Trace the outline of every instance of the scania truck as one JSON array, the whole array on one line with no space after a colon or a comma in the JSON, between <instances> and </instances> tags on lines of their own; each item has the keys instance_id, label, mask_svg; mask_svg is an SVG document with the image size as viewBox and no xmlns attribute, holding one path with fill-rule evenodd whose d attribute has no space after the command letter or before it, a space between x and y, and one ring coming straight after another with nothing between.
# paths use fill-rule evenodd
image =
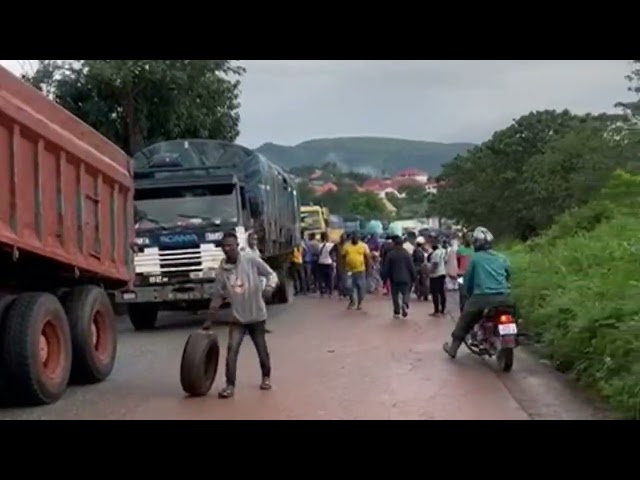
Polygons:
<instances>
[{"instance_id":1,"label":"scania truck","mask_svg":"<svg viewBox=\"0 0 640 480\"><path fill-rule=\"evenodd\" d=\"M118 301L126 306L134 329L141 330L154 328L159 312L165 310L200 311L207 308L214 284L216 271L223 258L221 242L224 231L236 232L242 250L246 249L248 235L253 232L257 234L259 250L263 258L278 274L280 282L272 300L277 303L288 303L292 297L292 284L288 276L289 262L294 247L300 243L300 207L294 181L286 172L253 150L228 142L200 139L168 141L153 145L134 156L135 202L135 232L134 253L135 279L133 287L118 292Z\"/></svg>"}]
</instances>

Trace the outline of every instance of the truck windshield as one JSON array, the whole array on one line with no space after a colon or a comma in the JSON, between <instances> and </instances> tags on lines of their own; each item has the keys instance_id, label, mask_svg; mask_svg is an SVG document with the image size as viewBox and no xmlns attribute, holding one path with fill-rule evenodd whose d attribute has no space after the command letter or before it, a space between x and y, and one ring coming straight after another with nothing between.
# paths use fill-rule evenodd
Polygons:
<instances>
[{"instance_id":1,"label":"truck windshield","mask_svg":"<svg viewBox=\"0 0 640 480\"><path fill-rule=\"evenodd\" d=\"M236 197L234 193L235 184L189 187L152 188L135 190L135 203L138 217L137 222L142 223L148 219L151 227L159 225L167 227L175 225L212 222L218 224L236 224L238 220L238 213Z\"/></svg>"}]
</instances>

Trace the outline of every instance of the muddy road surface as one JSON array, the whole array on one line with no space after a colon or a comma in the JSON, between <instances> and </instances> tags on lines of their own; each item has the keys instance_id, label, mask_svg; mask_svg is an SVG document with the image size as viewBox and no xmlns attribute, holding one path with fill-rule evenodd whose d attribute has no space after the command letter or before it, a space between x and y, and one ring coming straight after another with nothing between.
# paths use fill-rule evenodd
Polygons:
<instances>
[{"instance_id":1,"label":"muddy road surface","mask_svg":"<svg viewBox=\"0 0 640 480\"><path fill-rule=\"evenodd\" d=\"M217 390L223 386L226 328L218 327L222 352L220 366L214 387L206 398L187 399L179 386L179 367L183 346L189 334L201 324L202 318L175 314L165 315L158 328L151 332L134 332L126 318L121 319L117 363L112 375L106 382L95 386L72 387L59 403L45 407L0 410L0 419L517 419L603 419L607 415L580 394L561 376L537 361L523 349L517 350L514 370L508 374L497 372L493 363L480 360L462 349L454 362L444 355L441 345L450 334L454 318L430 318L431 303L413 301L408 319L393 319L389 298L369 296L362 311L346 311L346 302L336 299L298 298L291 305L271 307L268 325L273 331L268 337L273 369L273 391L259 391L260 374L255 350L249 338L245 339L240 356L235 399L217 399ZM453 304L457 295L450 295Z\"/></svg>"}]
</instances>

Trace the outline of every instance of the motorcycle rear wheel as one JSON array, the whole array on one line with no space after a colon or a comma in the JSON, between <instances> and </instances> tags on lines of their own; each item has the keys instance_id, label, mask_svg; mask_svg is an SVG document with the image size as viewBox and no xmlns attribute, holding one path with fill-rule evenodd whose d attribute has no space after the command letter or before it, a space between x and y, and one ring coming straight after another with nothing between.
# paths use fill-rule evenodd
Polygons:
<instances>
[{"instance_id":1,"label":"motorcycle rear wheel","mask_svg":"<svg viewBox=\"0 0 640 480\"><path fill-rule=\"evenodd\" d=\"M509 372L512 370L514 361L514 348L504 348L499 351L496 359L499 367L501 371L505 372Z\"/></svg>"}]
</instances>

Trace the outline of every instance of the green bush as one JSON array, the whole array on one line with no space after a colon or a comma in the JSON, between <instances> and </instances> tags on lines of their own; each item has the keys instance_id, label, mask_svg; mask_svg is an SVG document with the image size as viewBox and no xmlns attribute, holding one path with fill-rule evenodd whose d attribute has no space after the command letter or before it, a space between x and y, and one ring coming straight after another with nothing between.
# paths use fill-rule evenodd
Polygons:
<instances>
[{"instance_id":1,"label":"green bush","mask_svg":"<svg viewBox=\"0 0 640 480\"><path fill-rule=\"evenodd\" d=\"M508 250L514 269L513 287L525 328L536 338L543 354L552 360L561 371L569 372L580 383L597 392L617 411L627 418L640 419L640 215L640 177L617 172L613 179L597 200L582 208L562 216L546 234L524 245Z\"/></svg>"}]
</instances>

